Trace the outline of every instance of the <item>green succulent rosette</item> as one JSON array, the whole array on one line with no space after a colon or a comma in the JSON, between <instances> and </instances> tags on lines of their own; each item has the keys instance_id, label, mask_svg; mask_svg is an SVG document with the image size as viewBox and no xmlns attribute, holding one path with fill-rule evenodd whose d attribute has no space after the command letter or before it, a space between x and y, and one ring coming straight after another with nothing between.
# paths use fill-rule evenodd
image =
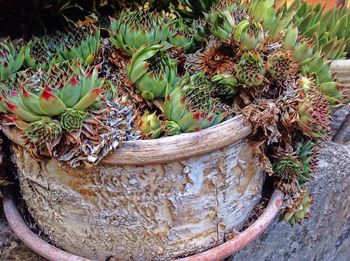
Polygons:
<instances>
[{"instance_id":1,"label":"green succulent rosette","mask_svg":"<svg viewBox=\"0 0 350 261\"><path fill-rule=\"evenodd\" d=\"M104 80L98 77L100 66L90 67L84 70L76 59L73 64L61 64L60 68L52 63L47 73L42 73L40 80L29 85L19 85L15 81L13 89L3 90L3 96L0 101L1 110L5 111L8 117L13 118L12 122L20 129L25 130L26 136L33 144L40 141L45 141L54 137L52 129L58 130L75 131L81 129L86 109L90 107L100 109L103 104L101 100L102 93L104 86Z\"/></svg>"},{"instance_id":2,"label":"green succulent rosette","mask_svg":"<svg viewBox=\"0 0 350 261\"><path fill-rule=\"evenodd\" d=\"M141 129L143 133L145 133L153 139L155 139L159 137L162 131L161 122L159 118L156 114L155 112L151 114L147 111L146 111L141 118Z\"/></svg>"},{"instance_id":3,"label":"green succulent rosette","mask_svg":"<svg viewBox=\"0 0 350 261\"><path fill-rule=\"evenodd\" d=\"M17 52L13 44L8 40L7 40L3 42L0 42L0 80L3 81L7 79L10 75L14 73L21 68L22 65L24 60L24 50Z\"/></svg>"},{"instance_id":4,"label":"green succulent rosette","mask_svg":"<svg viewBox=\"0 0 350 261\"><path fill-rule=\"evenodd\" d=\"M231 98L235 96L238 91L238 81L234 76L225 74L219 74L221 75L216 75L212 77L211 81L214 83L212 95L216 97Z\"/></svg>"},{"instance_id":5,"label":"green succulent rosette","mask_svg":"<svg viewBox=\"0 0 350 261\"><path fill-rule=\"evenodd\" d=\"M272 78L277 80L282 79L283 79L287 76L296 72L296 64L294 64L293 57L292 53L288 52L277 52L270 57L267 62L267 71Z\"/></svg>"},{"instance_id":6,"label":"green succulent rosette","mask_svg":"<svg viewBox=\"0 0 350 261\"><path fill-rule=\"evenodd\" d=\"M264 66L264 63L262 59L258 53L254 52L245 52L242 56L240 61L236 68L236 78L242 83L248 87L255 87L260 85L263 83L266 70Z\"/></svg>"},{"instance_id":7,"label":"green succulent rosette","mask_svg":"<svg viewBox=\"0 0 350 261\"><path fill-rule=\"evenodd\" d=\"M74 42L70 44L63 42L57 49L60 56L62 60L69 60L67 61L78 59L80 63L84 66L91 65L94 61L98 53L100 46L100 32L101 31L97 30L92 33L87 35L84 39L78 42Z\"/></svg>"},{"instance_id":8,"label":"green succulent rosette","mask_svg":"<svg viewBox=\"0 0 350 261\"><path fill-rule=\"evenodd\" d=\"M235 7L234 5L230 5L225 8L220 7L212 9L210 13L205 15L205 20L209 23L209 27L210 31L214 36L223 41L229 41L235 30L235 20L232 14Z\"/></svg>"},{"instance_id":9,"label":"green succulent rosette","mask_svg":"<svg viewBox=\"0 0 350 261\"><path fill-rule=\"evenodd\" d=\"M24 55L24 61L23 63L26 68L30 68L34 70L39 70L37 69L41 68L46 71L48 70L51 63L59 62L58 61L57 54L51 51L46 42L41 38L34 38L33 40L29 41L26 45Z\"/></svg>"},{"instance_id":10,"label":"green succulent rosette","mask_svg":"<svg viewBox=\"0 0 350 261\"><path fill-rule=\"evenodd\" d=\"M298 111L298 120L297 122L299 127L305 135L313 139L327 140L331 132L330 124L331 120L331 114L329 104L324 96L315 87L310 79L303 77L299 83L299 87L304 91L304 97L303 101L300 105Z\"/></svg>"},{"instance_id":11,"label":"green succulent rosette","mask_svg":"<svg viewBox=\"0 0 350 261\"><path fill-rule=\"evenodd\" d=\"M82 128L83 124L84 117L85 113L82 111L77 110L69 108L67 108L67 109L64 113L60 115L60 121L62 128L68 131L72 131L71 132L80 130Z\"/></svg>"},{"instance_id":12,"label":"green succulent rosette","mask_svg":"<svg viewBox=\"0 0 350 261\"><path fill-rule=\"evenodd\" d=\"M316 143L310 140L306 141L304 141L299 143L297 149L297 154L299 159L302 164L303 168L303 172L301 176L299 176L298 181L301 186L312 179L312 174L316 171L318 163L318 156L316 148Z\"/></svg>"},{"instance_id":13,"label":"green succulent rosette","mask_svg":"<svg viewBox=\"0 0 350 261\"><path fill-rule=\"evenodd\" d=\"M264 39L264 31L260 23L256 22L251 22L247 20L243 20L243 21L239 23L236 27L234 34L234 40L238 42L243 45L243 47L248 49L251 50L255 49Z\"/></svg>"},{"instance_id":14,"label":"green succulent rosette","mask_svg":"<svg viewBox=\"0 0 350 261\"><path fill-rule=\"evenodd\" d=\"M169 57L165 50L164 46L160 45L155 45L151 46L143 45L133 55L130 62L127 67L127 75L130 80L141 93L141 94L145 99L150 100L160 97L164 97L167 88L172 88L175 84L177 79L176 77L177 73L176 62Z\"/></svg>"},{"instance_id":15,"label":"green succulent rosette","mask_svg":"<svg viewBox=\"0 0 350 261\"><path fill-rule=\"evenodd\" d=\"M40 144L54 140L57 137L62 133L62 128L59 121L46 117L43 117L41 120L34 122L30 124L24 129L25 135L26 138L33 144Z\"/></svg>"},{"instance_id":16,"label":"green succulent rosette","mask_svg":"<svg viewBox=\"0 0 350 261\"><path fill-rule=\"evenodd\" d=\"M165 121L163 127L164 132L166 136L172 136L177 135L182 133L182 130L180 125L174 121Z\"/></svg>"},{"instance_id":17,"label":"green succulent rosette","mask_svg":"<svg viewBox=\"0 0 350 261\"><path fill-rule=\"evenodd\" d=\"M168 134L177 134L180 132L191 132L201 130L217 124L221 122L225 118L226 114L222 112L216 112L216 100L211 97L210 95L212 88L212 84L202 72L194 75L185 77L181 81L172 91L168 90L164 105L164 113L168 121L165 126L165 132Z\"/></svg>"},{"instance_id":18,"label":"green succulent rosette","mask_svg":"<svg viewBox=\"0 0 350 261\"><path fill-rule=\"evenodd\" d=\"M345 58L350 49L349 41L347 40L350 35L350 21L346 5L341 8L333 8L328 10L321 7L321 5L314 5L310 4L305 1L296 0L290 5L280 9L280 13L285 16L288 15L293 14L293 19L302 34L307 37L313 40L315 49L322 50L324 54L326 54L328 60L333 60Z\"/></svg>"},{"instance_id":19,"label":"green succulent rosette","mask_svg":"<svg viewBox=\"0 0 350 261\"><path fill-rule=\"evenodd\" d=\"M302 165L301 163L298 159L288 158L279 158L274 161L273 166L273 170L276 176L285 179L290 179L299 177L303 174L304 170Z\"/></svg>"},{"instance_id":20,"label":"green succulent rosette","mask_svg":"<svg viewBox=\"0 0 350 261\"><path fill-rule=\"evenodd\" d=\"M282 219L289 222L291 225L295 225L297 223L301 223L305 218L309 218L311 214L311 213L310 209L313 202L312 198L310 193L306 191L302 191L300 196L296 197L290 206L286 207L283 211L282 215Z\"/></svg>"},{"instance_id":21,"label":"green succulent rosette","mask_svg":"<svg viewBox=\"0 0 350 261\"><path fill-rule=\"evenodd\" d=\"M154 45L167 40L170 30L167 20L154 13L145 12L139 11L122 11L117 20L113 18L111 20L111 36L110 40L112 44L121 49L125 51L129 54L133 54L134 50L139 48L143 45Z\"/></svg>"},{"instance_id":22,"label":"green succulent rosette","mask_svg":"<svg viewBox=\"0 0 350 261\"><path fill-rule=\"evenodd\" d=\"M168 37L168 41L174 46L178 48L181 48L187 51L192 48L194 38L195 30L186 24L187 21L183 19L176 19L170 23L170 32Z\"/></svg>"},{"instance_id":23,"label":"green succulent rosette","mask_svg":"<svg viewBox=\"0 0 350 261\"><path fill-rule=\"evenodd\" d=\"M333 107L338 107L349 99L349 95L343 85L340 84L335 81L333 72L332 72L329 61L327 61L325 56L318 53L313 53L312 47L312 43L306 41L302 41L296 45L294 52L294 61L297 62L301 65L301 71L304 76L314 79L313 83L316 87L324 96L328 103Z\"/></svg>"}]
</instances>

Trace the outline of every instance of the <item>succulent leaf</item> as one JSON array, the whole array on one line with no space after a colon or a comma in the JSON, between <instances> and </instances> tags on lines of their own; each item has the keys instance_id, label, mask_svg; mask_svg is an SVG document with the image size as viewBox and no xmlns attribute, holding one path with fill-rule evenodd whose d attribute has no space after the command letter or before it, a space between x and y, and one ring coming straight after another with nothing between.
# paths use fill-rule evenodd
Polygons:
<instances>
[{"instance_id":1,"label":"succulent leaf","mask_svg":"<svg viewBox=\"0 0 350 261\"><path fill-rule=\"evenodd\" d=\"M298 121L298 125L305 135L311 138L324 140L328 139L331 130L330 127L331 118L331 114L328 103L324 96L315 88L310 80L304 78L299 82L299 86L303 91L303 101L300 106L298 112L299 117Z\"/></svg>"},{"instance_id":2,"label":"succulent leaf","mask_svg":"<svg viewBox=\"0 0 350 261\"><path fill-rule=\"evenodd\" d=\"M42 91L39 97L39 101L38 102L40 110L46 115L51 116L55 116L63 113L66 109L67 108L62 100L54 94L53 95L53 90L46 86Z\"/></svg>"},{"instance_id":3,"label":"succulent leaf","mask_svg":"<svg viewBox=\"0 0 350 261\"><path fill-rule=\"evenodd\" d=\"M244 84L248 87L255 87L260 85L264 81L264 77L266 70L265 70L262 58L260 57L258 53L246 52L245 52L236 68L236 76L239 81Z\"/></svg>"},{"instance_id":4,"label":"succulent leaf","mask_svg":"<svg viewBox=\"0 0 350 261\"><path fill-rule=\"evenodd\" d=\"M248 20L244 20L238 24L235 31L234 36L235 41L239 42L241 44L246 48L250 50L254 49L261 43L264 38L264 31L260 23L256 22L249 22Z\"/></svg>"},{"instance_id":5,"label":"succulent leaf","mask_svg":"<svg viewBox=\"0 0 350 261\"><path fill-rule=\"evenodd\" d=\"M164 97L168 86L173 87L176 81L176 74L177 70L175 61L171 59L167 53L163 51L163 46L159 45L152 46L141 46L133 55L127 69L127 73L129 78L135 85L145 99L150 100L159 97Z\"/></svg>"},{"instance_id":6,"label":"succulent leaf","mask_svg":"<svg viewBox=\"0 0 350 261\"><path fill-rule=\"evenodd\" d=\"M164 105L164 113L168 121L165 125L165 132L169 135L172 133L178 133L179 129L183 132L188 132L197 131L214 125L214 123L218 123L223 120L225 113L215 111L216 104L216 100L211 97L211 94L213 83L207 79L203 73L199 73L194 75L184 77L174 89L167 94Z\"/></svg>"},{"instance_id":7,"label":"succulent leaf","mask_svg":"<svg viewBox=\"0 0 350 261\"><path fill-rule=\"evenodd\" d=\"M145 134L147 134L144 136L149 136L153 139L155 139L159 137L162 131L161 123L159 118L156 114L155 112L151 114L147 111L146 111L141 118L141 131Z\"/></svg>"},{"instance_id":8,"label":"succulent leaf","mask_svg":"<svg viewBox=\"0 0 350 261\"><path fill-rule=\"evenodd\" d=\"M229 5L225 7L217 7L219 8L212 9L210 13L205 15L206 19L210 26L210 32L216 37L221 40L225 41L229 41L231 36L233 33L235 29L235 20L232 14L234 9L234 5Z\"/></svg>"},{"instance_id":9,"label":"succulent leaf","mask_svg":"<svg viewBox=\"0 0 350 261\"><path fill-rule=\"evenodd\" d=\"M267 70L271 77L275 79L283 79L287 76L290 75L295 74L296 70L296 65L294 64L293 57L292 53L288 52L277 52L270 57L267 62Z\"/></svg>"},{"instance_id":10,"label":"succulent leaf","mask_svg":"<svg viewBox=\"0 0 350 261\"><path fill-rule=\"evenodd\" d=\"M0 80L2 81L6 80L9 76L19 70L23 63L24 59L24 50L17 52L14 47L12 43L8 40L7 40L3 42L0 42Z\"/></svg>"},{"instance_id":11,"label":"succulent leaf","mask_svg":"<svg viewBox=\"0 0 350 261\"><path fill-rule=\"evenodd\" d=\"M225 98L229 98L234 97L238 90L238 80L231 75L223 74L219 74L221 75L216 75L212 77L211 81L215 83L213 87L213 96L223 97Z\"/></svg>"}]
</instances>

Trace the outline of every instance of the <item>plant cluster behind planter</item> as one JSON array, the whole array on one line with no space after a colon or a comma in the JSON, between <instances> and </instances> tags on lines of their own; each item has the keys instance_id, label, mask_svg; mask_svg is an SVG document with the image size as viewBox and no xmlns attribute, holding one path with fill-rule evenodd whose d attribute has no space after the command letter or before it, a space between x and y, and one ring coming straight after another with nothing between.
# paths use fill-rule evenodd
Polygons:
<instances>
[{"instance_id":1,"label":"plant cluster behind planter","mask_svg":"<svg viewBox=\"0 0 350 261\"><path fill-rule=\"evenodd\" d=\"M0 100L1 126L5 135L13 141L14 159L17 165L22 194L31 214L44 232L59 246L68 251L91 258L103 259L117 254L124 259L169 259L198 252L224 242L229 232L240 229L259 200L265 175L269 176L274 186L286 194L282 218L294 225L309 217L312 197L306 188L317 165L318 146L330 136L331 112L349 98L342 87L334 78L328 59L342 57L348 48L347 31L339 31L338 22L349 19L343 10L324 12L320 6L313 9L299 1L289 7L276 8L273 1L254 0L249 2L219 3L204 0L172 5L164 12L127 9L115 15L104 28L93 25L34 38L27 42L21 39L2 39L0 45Z\"/></svg>"}]
</instances>

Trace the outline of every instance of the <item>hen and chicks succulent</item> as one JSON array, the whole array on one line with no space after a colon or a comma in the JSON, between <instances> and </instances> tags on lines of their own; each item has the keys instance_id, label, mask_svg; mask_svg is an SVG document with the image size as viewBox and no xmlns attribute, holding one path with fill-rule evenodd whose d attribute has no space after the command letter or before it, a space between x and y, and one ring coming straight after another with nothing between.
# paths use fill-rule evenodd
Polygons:
<instances>
[{"instance_id":1,"label":"hen and chicks succulent","mask_svg":"<svg viewBox=\"0 0 350 261\"><path fill-rule=\"evenodd\" d=\"M306 187L317 164L317 150L319 142L329 139L330 132L331 110L341 105L347 97L342 86L335 81L328 62L329 57L339 57L345 50L345 40L334 38L340 31L329 28L339 14L335 11L323 15L320 7L310 12L318 15L311 19L309 6L300 3L278 9L274 6L274 1L253 0L248 2L238 1L232 4L214 4L215 1L186 1L187 9L178 6L178 15L183 14L185 18L173 18L160 13L127 10L110 19L109 38L101 39L100 30L84 30L77 34L58 35L49 41L45 38L31 41L27 46L16 49L10 42L0 43L1 89L0 110L3 114L2 125L12 124L22 131L27 145L36 158L48 158L53 157L74 167L82 163L96 164L121 141L136 139L135 129L141 132L141 138L156 138L201 130L217 124L241 112L252 122L254 132L251 139L261 145L261 164L272 178L275 186L287 194L283 217L294 224L309 216L309 209L312 201ZM323 23L327 24L321 35L315 36ZM110 44L101 44L103 40Z\"/></svg>"}]
</instances>

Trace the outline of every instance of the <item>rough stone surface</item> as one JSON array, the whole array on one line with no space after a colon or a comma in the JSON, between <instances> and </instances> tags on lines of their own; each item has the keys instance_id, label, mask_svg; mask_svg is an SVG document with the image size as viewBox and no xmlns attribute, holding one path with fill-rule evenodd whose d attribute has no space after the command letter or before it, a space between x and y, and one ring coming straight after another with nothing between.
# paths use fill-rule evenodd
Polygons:
<instances>
[{"instance_id":1,"label":"rough stone surface","mask_svg":"<svg viewBox=\"0 0 350 261\"><path fill-rule=\"evenodd\" d=\"M350 154L350 144L344 145L340 145L333 143L325 143L322 151L320 164L320 168L316 176L316 182L309 187L314 196L314 205L312 208L312 218L301 225L297 225L292 228L288 223L275 221L261 237L247 248L236 254L230 261L253 261L260 260L279 261L283 260L294 261L309 261L313 260L322 261L341 261L350 260Z\"/></svg>"},{"instance_id":2,"label":"rough stone surface","mask_svg":"<svg viewBox=\"0 0 350 261\"><path fill-rule=\"evenodd\" d=\"M333 134L335 134L344 120L346 116L350 113L350 104L347 105L338 110L332 115L333 119L331 126L333 130ZM349 131L346 136L344 142L350 141L350 131ZM350 126L349 125L348 130L350 130Z\"/></svg>"},{"instance_id":3,"label":"rough stone surface","mask_svg":"<svg viewBox=\"0 0 350 261\"><path fill-rule=\"evenodd\" d=\"M317 181L311 186L311 190L314 194L315 205L312 207L313 214L312 218L301 225L297 225L293 228L288 224L275 221L265 233L254 243L234 256L230 261L248 261L265 260L274 261L289 260L308 261L312 260L323 261L341 261L350 260L350 148L350 144L346 145L340 145L332 143L326 143L322 151L320 169L317 175ZM0 260L24 260L32 261L43 260L29 250L14 236L4 219L0 217Z\"/></svg>"}]
</instances>

